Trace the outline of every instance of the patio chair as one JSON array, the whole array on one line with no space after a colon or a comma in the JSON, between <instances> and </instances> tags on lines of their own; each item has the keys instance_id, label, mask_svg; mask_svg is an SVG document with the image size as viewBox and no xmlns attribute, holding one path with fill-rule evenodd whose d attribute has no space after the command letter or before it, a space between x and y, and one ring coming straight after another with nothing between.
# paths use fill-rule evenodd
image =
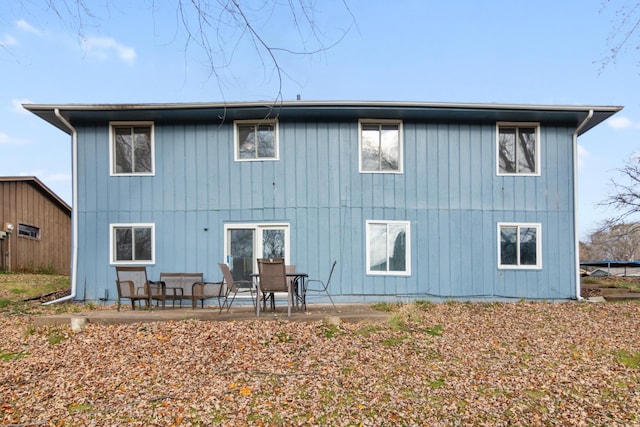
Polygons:
<instances>
[{"instance_id":1,"label":"patio chair","mask_svg":"<svg viewBox=\"0 0 640 427\"><path fill-rule=\"evenodd\" d=\"M301 302L299 296L301 292L299 291L298 287L297 278L290 276L296 272L296 265L285 265L285 271L287 275L287 279L290 281L294 296L294 302L297 309L298 305L298 302ZM275 298L273 294L271 294L272 298L271 299L272 309L275 309Z\"/></svg>"},{"instance_id":2,"label":"patio chair","mask_svg":"<svg viewBox=\"0 0 640 427\"><path fill-rule=\"evenodd\" d=\"M254 295L254 287L252 281L242 280L235 280L227 264L223 263L218 263L219 267L223 275L223 281L225 286L224 295L224 302L220 309L220 313L226 304L227 312L228 312L238 293L244 293L249 292L251 297L252 302L255 306ZM229 299L229 295L233 295L230 301Z\"/></svg>"},{"instance_id":3,"label":"patio chair","mask_svg":"<svg viewBox=\"0 0 640 427\"><path fill-rule=\"evenodd\" d=\"M258 297L262 296L262 300L266 310L266 298L271 294L277 292L287 292L288 314L290 318L291 312L292 300L293 299L291 282L287 280L284 259L258 259L259 277L257 293ZM261 302L257 301L256 308L256 315L259 316Z\"/></svg>"},{"instance_id":4,"label":"patio chair","mask_svg":"<svg viewBox=\"0 0 640 427\"><path fill-rule=\"evenodd\" d=\"M224 286L222 281L220 282L197 282L193 283L191 292L192 304L193 309L197 308L197 302L201 300L201 307L204 308L204 302L206 299L217 298L219 306L222 308L221 304L221 300L225 298L224 291L223 293Z\"/></svg>"},{"instance_id":5,"label":"patio chair","mask_svg":"<svg viewBox=\"0 0 640 427\"><path fill-rule=\"evenodd\" d=\"M203 281L203 273L161 272L160 275L160 281L165 284L165 298L172 301L172 308L175 308L175 302L178 301L181 309L183 300L189 300L193 301L193 285L197 283L207 283ZM202 289L202 294L204 297L204 290Z\"/></svg>"},{"instance_id":6,"label":"patio chair","mask_svg":"<svg viewBox=\"0 0 640 427\"><path fill-rule=\"evenodd\" d=\"M150 308L153 300L161 301L163 309L165 306L165 286L163 282L157 281L149 281L147 277L146 267L142 266L115 266L117 278L116 283L118 294L117 310L120 311L121 299L131 299L132 309L135 310L135 302L145 301L146 306Z\"/></svg>"},{"instance_id":7,"label":"patio chair","mask_svg":"<svg viewBox=\"0 0 640 427\"><path fill-rule=\"evenodd\" d=\"M307 307L306 306L306 296L308 292L316 292L320 293L322 292L326 293L334 308L338 312L340 312L334 302L328 290L333 273L337 263L337 261L334 261L331 267L330 272L328 278L325 282L321 280L315 279L307 279L305 282L305 288L303 292L303 306Z\"/></svg>"}]
</instances>

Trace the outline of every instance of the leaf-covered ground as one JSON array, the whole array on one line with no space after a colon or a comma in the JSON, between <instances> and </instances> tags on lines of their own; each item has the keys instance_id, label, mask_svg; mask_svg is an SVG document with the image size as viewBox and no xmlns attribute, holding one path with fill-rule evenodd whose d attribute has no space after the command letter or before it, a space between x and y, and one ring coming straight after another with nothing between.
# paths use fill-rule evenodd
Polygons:
<instances>
[{"instance_id":1,"label":"leaf-covered ground","mask_svg":"<svg viewBox=\"0 0 640 427\"><path fill-rule=\"evenodd\" d=\"M297 425L374 426L395 425L640 425L640 304L542 303L455 303L402 305L389 322L348 324L336 328L316 323L264 321L224 322L185 321L105 326L90 324L84 331L75 334L67 327L33 328L29 315L6 315L0 319L0 421L10 425L114 426L119 425L229 425Z\"/></svg>"}]
</instances>

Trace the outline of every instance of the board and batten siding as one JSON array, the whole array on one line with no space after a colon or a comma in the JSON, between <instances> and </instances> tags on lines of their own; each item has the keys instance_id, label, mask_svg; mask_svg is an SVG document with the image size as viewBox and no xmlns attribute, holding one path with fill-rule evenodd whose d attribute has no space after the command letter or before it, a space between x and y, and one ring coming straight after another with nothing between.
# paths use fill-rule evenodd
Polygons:
<instances>
[{"instance_id":1,"label":"board and batten siding","mask_svg":"<svg viewBox=\"0 0 640 427\"><path fill-rule=\"evenodd\" d=\"M0 269L5 270L10 266L11 271L18 272L24 271L31 272L53 272L63 275L69 275L71 266L71 212L68 206L62 206L40 187L40 182L25 177L14 181L0 181L0 230L4 229L4 223L12 223L15 228L9 239L1 242L2 253L0 257ZM18 233L19 223L38 228L39 232L38 238L22 236ZM6 247L8 241L10 248Z\"/></svg>"},{"instance_id":2,"label":"board and batten siding","mask_svg":"<svg viewBox=\"0 0 640 427\"><path fill-rule=\"evenodd\" d=\"M78 229L79 233L78 288L89 301L106 288L115 296L115 270L109 263L109 223L155 223L156 263L147 268L151 279L158 277L161 271L202 271L206 280L221 280L217 263L223 260L224 223L289 222L291 234L291 262L314 277L326 279L332 259L338 262L331 289L339 301L397 300L419 298L575 298L572 127L546 126L541 122L541 176L496 176L496 123L403 122L403 174L361 174L358 170L358 123L356 119L347 121L279 121L279 161L234 162L233 123L155 123L155 176L146 177L114 177L109 174L109 123L78 127ZM405 220L411 223L411 276L368 276L365 272L365 220ZM498 270L497 222L533 222L542 224L542 270Z\"/></svg>"}]
</instances>

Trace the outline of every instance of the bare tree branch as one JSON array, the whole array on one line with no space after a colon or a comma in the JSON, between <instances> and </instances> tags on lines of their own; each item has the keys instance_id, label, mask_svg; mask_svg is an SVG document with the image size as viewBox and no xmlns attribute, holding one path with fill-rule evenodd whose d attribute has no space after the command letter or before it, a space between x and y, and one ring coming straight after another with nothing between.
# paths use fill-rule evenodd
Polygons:
<instances>
[{"instance_id":1,"label":"bare tree branch","mask_svg":"<svg viewBox=\"0 0 640 427\"><path fill-rule=\"evenodd\" d=\"M602 260L636 260L640 255L640 223L635 222L629 223L624 223L605 221L598 229L590 234L588 242L582 242L581 249L581 260L585 261Z\"/></svg>"},{"instance_id":2,"label":"bare tree branch","mask_svg":"<svg viewBox=\"0 0 640 427\"><path fill-rule=\"evenodd\" d=\"M609 221L614 222L622 222L627 218L635 214L640 213L640 164L638 159L631 159L622 168L617 170L621 176L621 180L611 179L610 184L611 190L610 195L600 205L609 206L619 211L619 213Z\"/></svg>"},{"instance_id":3,"label":"bare tree branch","mask_svg":"<svg viewBox=\"0 0 640 427\"><path fill-rule=\"evenodd\" d=\"M616 62L621 52L630 44L634 37L638 38L639 42L635 44L634 49L640 50L640 2L629 5L621 5L616 11L616 20L611 34L607 39L607 44L611 46L607 55L599 61L601 64L601 69L603 69L608 65ZM611 0L607 0L603 2L601 10L609 7L612 2Z\"/></svg>"},{"instance_id":4,"label":"bare tree branch","mask_svg":"<svg viewBox=\"0 0 640 427\"><path fill-rule=\"evenodd\" d=\"M196 60L188 55L193 45L204 57L203 65L208 68L209 76L217 80L218 88L224 99L224 92L226 72L230 71L235 56L247 41L252 45L266 78L270 75L277 78L277 93L275 101L282 100L283 78L287 78L295 82L295 79L284 70L280 53L292 55L314 55L329 50L341 42L355 25L355 18L346 1L342 0L341 6L350 18L350 23L335 37L330 37L322 31L316 20L316 9L319 7L314 0L289 0L285 2L236 0L173 0L175 5L176 29L173 39L183 34L185 63ZM85 39L86 21L98 19L100 11L94 3L89 4L89 0L45 0L45 6L63 22L71 25L81 39ZM281 25L283 15L290 20L298 37L291 40L291 46L280 46L270 39L275 36L267 30L275 28L269 23L275 21ZM166 4L159 5L155 0L147 0L146 4L155 19L157 11ZM137 1L128 5L118 5L122 9L139 5ZM103 0L104 6L108 8L113 1ZM29 1L23 0L22 6L27 8ZM36 7L37 1L29 6ZM302 48L297 48L295 44L300 44Z\"/></svg>"}]
</instances>

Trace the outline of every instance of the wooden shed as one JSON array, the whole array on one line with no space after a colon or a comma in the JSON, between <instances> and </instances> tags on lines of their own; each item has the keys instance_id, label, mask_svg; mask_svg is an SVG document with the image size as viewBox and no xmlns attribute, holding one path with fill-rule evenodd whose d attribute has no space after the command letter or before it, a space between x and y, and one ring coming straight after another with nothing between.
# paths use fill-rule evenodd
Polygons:
<instances>
[{"instance_id":1,"label":"wooden shed","mask_svg":"<svg viewBox=\"0 0 640 427\"><path fill-rule=\"evenodd\" d=\"M0 267L1 271L52 272L66 275L70 275L71 249L71 207L38 179L32 176L0 177Z\"/></svg>"}]
</instances>

